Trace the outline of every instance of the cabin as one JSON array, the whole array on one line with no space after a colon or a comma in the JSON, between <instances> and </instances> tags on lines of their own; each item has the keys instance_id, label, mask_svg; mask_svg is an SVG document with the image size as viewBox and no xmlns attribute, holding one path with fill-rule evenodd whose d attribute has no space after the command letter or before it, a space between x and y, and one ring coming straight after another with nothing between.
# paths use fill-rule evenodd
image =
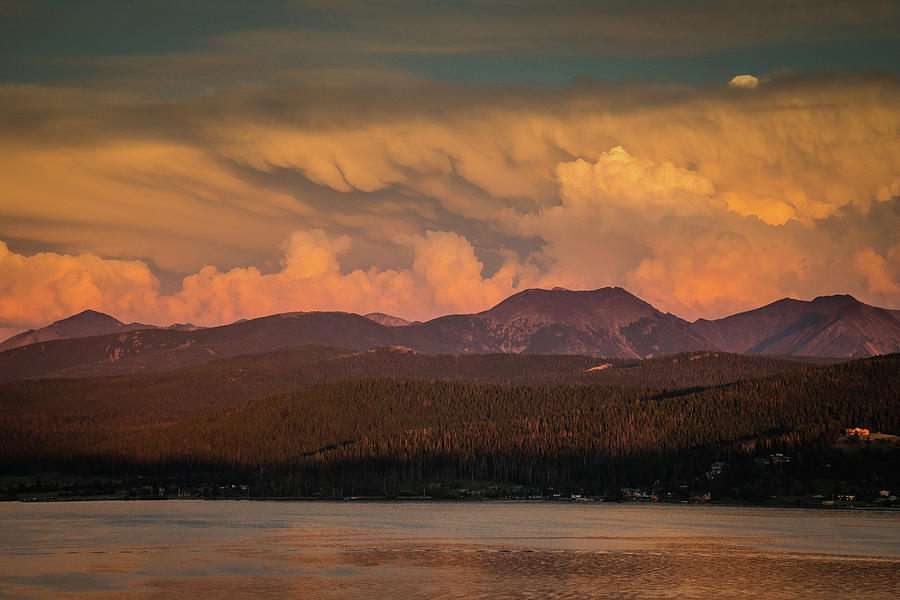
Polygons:
<instances>
[{"instance_id":1,"label":"cabin","mask_svg":"<svg viewBox=\"0 0 900 600\"><path fill-rule=\"evenodd\" d=\"M791 459L781 453L770 455L769 459L769 463L774 465L779 464L784 464L789 463Z\"/></svg>"}]
</instances>

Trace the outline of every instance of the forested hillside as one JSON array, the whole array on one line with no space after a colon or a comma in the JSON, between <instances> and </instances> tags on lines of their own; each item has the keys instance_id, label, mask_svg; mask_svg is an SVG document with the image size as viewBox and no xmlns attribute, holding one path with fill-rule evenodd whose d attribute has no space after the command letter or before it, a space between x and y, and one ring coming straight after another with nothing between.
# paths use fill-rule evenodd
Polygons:
<instances>
[{"instance_id":1,"label":"forested hillside","mask_svg":"<svg viewBox=\"0 0 900 600\"><path fill-rule=\"evenodd\" d=\"M737 465L779 452L794 458L797 479L822 478L824 466L816 457L833 451L848 426L864 426L874 431L900 433L900 356L893 355L828 366L809 367L726 384L697 386L690 376L691 357L661 359L656 365L670 368L693 384L682 388L616 382L512 381L488 383L475 381L370 377L319 383L276 396L233 405L172 423L126 428L61 423L60 427L36 426L23 414L5 416L1 455L10 467L40 463L98 472L138 473L159 478L203 477L248 482L260 494L308 495L324 488L393 495L407 482L457 479L512 482L541 489L582 489L596 493L605 489L664 481L696 482L715 460ZM853 462L859 485L884 486L897 480L896 453ZM622 365L586 373L602 373L630 367ZM394 352L376 358L392 363ZM487 357L502 365L508 357Z\"/></svg>"},{"instance_id":2,"label":"forested hillside","mask_svg":"<svg viewBox=\"0 0 900 600\"><path fill-rule=\"evenodd\" d=\"M680 389L711 386L802 368L805 364L792 359L699 352L646 360L602 360L580 356L543 356L507 354L444 356L427 355L400 348L383 348L360 352L317 346L304 346L222 359L205 365L160 373L89 378L28 380L0 384L0 418L32 419L34 428L45 431L103 427L119 428L173 422L209 411L323 382L372 377L455 380L507 384L576 384L611 383L659 389Z\"/></svg>"}]
</instances>

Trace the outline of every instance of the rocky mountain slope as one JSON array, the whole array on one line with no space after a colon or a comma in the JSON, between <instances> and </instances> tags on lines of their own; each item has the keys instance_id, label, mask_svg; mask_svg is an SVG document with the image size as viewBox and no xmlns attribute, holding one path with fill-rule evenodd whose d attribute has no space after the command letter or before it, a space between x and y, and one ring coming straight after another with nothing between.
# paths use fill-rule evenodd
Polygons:
<instances>
[{"instance_id":1,"label":"rocky mountain slope","mask_svg":"<svg viewBox=\"0 0 900 600\"><path fill-rule=\"evenodd\" d=\"M489 310L467 317L449 317L428 322L423 327L443 330L450 335L453 324L471 327L473 335L464 339L464 352L504 352L538 354L579 354L608 357L643 358L691 350L710 349L707 341L689 330L689 323L672 315L663 313L621 288L603 288L592 291L583 291L531 289L515 294Z\"/></svg>"},{"instance_id":2,"label":"rocky mountain slope","mask_svg":"<svg viewBox=\"0 0 900 600\"><path fill-rule=\"evenodd\" d=\"M863 357L900 351L900 311L869 306L848 295L835 295L816 298L808 302L790 299L783 299L760 308L713 321L701 319L690 325L693 332L709 341L712 346L723 351L755 354L844 357Z\"/></svg>"},{"instance_id":3,"label":"rocky mountain slope","mask_svg":"<svg viewBox=\"0 0 900 600\"><path fill-rule=\"evenodd\" d=\"M88 310L35 332L27 332L6 341L20 346L0 352L0 381L47 376L75 376L159 371L205 363L217 358L309 344L330 345L359 351L379 346L402 346L431 354L508 353L541 354L574 354L613 358L644 358L697 350L718 350L738 353L830 357L855 357L900 352L900 312L868 306L849 296L821 297L809 302L785 299L755 310L720 319L690 322L660 311L620 287L586 291L532 289L520 292L482 313L444 316L422 323L375 313L366 316L335 312L284 313L206 329L172 328L164 329L136 324L126 325L107 315ZM38 340L26 345L18 345L28 339Z\"/></svg>"},{"instance_id":4,"label":"rocky mountain slope","mask_svg":"<svg viewBox=\"0 0 900 600\"><path fill-rule=\"evenodd\" d=\"M77 314L53 323L37 330L31 330L15 335L0 343L0 352L14 348L54 340L78 338L120 332L124 332L142 329L155 328L155 326L138 323L125 324L109 315L92 310L86 310Z\"/></svg>"}]
</instances>

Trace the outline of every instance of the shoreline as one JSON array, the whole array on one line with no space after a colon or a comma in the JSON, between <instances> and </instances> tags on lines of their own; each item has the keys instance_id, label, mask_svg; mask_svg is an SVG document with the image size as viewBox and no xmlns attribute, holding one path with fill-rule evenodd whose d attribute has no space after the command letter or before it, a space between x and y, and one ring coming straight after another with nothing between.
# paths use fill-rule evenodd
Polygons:
<instances>
[{"instance_id":1,"label":"shoreline","mask_svg":"<svg viewBox=\"0 0 900 600\"><path fill-rule=\"evenodd\" d=\"M421 504L425 503L442 504L545 504L584 505L641 506L673 506L773 509L788 509L834 511L852 511L900 513L900 506L885 506L850 504L780 503L762 503L715 501L704 502L674 501L649 502L645 501L606 501L602 499L582 498L577 499L565 498L467 498L455 499L424 497L391 497L363 496L332 498L297 496L271 497L212 497L208 498L192 497L153 497L92 496L87 497L55 498L9 498L0 500L4 503L39 504L108 502L159 502L163 501L192 502L326 503L333 504L351 503L364 504Z\"/></svg>"}]
</instances>

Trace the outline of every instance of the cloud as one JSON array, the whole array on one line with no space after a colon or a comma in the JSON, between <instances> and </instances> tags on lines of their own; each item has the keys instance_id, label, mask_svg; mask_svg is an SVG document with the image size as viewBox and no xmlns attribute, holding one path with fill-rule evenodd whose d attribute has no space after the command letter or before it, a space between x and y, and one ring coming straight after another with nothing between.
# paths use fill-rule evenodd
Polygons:
<instances>
[{"instance_id":1,"label":"cloud","mask_svg":"<svg viewBox=\"0 0 900 600\"><path fill-rule=\"evenodd\" d=\"M758 78L751 75L739 75L734 77L730 80L728 85L732 87L748 89L756 89L760 83Z\"/></svg>"},{"instance_id":2,"label":"cloud","mask_svg":"<svg viewBox=\"0 0 900 600\"><path fill-rule=\"evenodd\" d=\"M883 305L896 306L900 268L891 270L885 259L868 246L852 253L847 250L877 239L873 225L879 216L859 218L859 209L807 226L794 220L784 225L770 225L754 215L742 216L717 199L712 182L689 170L631 155L618 145L601 154L593 165L581 159L560 164L557 169L562 204L520 219L524 230L546 241L541 257L547 265L540 284L589 289L606 285L621 285L657 306L689 319L733 314L787 296L806 298L853 289L857 295ZM900 224L900 213L890 218L890 207L882 217L888 230ZM895 247L886 252L889 257L900 253ZM835 237L834 230L843 231L843 236Z\"/></svg>"},{"instance_id":3,"label":"cloud","mask_svg":"<svg viewBox=\"0 0 900 600\"><path fill-rule=\"evenodd\" d=\"M853 254L853 268L865 278L870 293L900 295L900 287L897 269L898 265L894 265L894 273L893 278L888 272L888 264L884 257L878 254L873 248L867 246ZM900 243L890 250L891 257L895 259Z\"/></svg>"},{"instance_id":4,"label":"cloud","mask_svg":"<svg viewBox=\"0 0 900 600\"><path fill-rule=\"evenodd\" d=\"M656 305L690 318L705 314L731 312L779 293L772 264L757 257L748 261L759 249L749 235L753 229L767 228L757 219L748 220L728 210L725 203L716 199L713 183L693 171L631 155L627 150L618 145L601 154L593 165L581 159L560 164L556 170L563 204L521 219L524 230L547 241L541 256L549 262L543 283L590 289L607 285L622 285Z\"/></svg>"},{"instance_id":5,"label":"cloud","mask_svg":"<svg viewBox=\"0 0 900 600\"><path fill-rule=\"evenodd\" d=\"M249 57L267 57L278 65L288 57L303 61L314 55L324 62L363 62L362 57L409 55L451 56L500 53L507 56L555 56L597 54L605 55L674 56L753 45L803 41L887 38L893 34L900 13L892 3L881 0L859 0L855 2L798 0L789 4L770 0L751 4L740 2L681 2L676 6L657 0L645 0L624 5L563 0L550 5L541 1L488 3L480 2L430 3L427 11L415 2L295 2L285 14L261 8L253 28L229 28L196 41L195 46L234 58L237 64ZM204 18L202 10L183 18ZM176 70L179 61L171 60Z\"/></svg>"},{"instance_id":6,"label":"cloud","mask_svg":"<svg viewBox=\"0 0 900 600\"><path fill-rule=\"evenodd\" d=\"M889 200L893 197L900 196L900 178L887 184L880 186L879 187L876 192L876 196L879 201L884 202Z\"/></svg>"},{"instance_id":7,"label":"cloud","mask_svg":"<svg viewBox=\"0 0 900 600\"><path fill-rule=\"evenodd\" d=\"M564 203L568 207L584 203L618 203L631 208L653 211L653 216L660 216L659 210L689 214L701 211L709 204L715 189L710 180L689 170L678 167L668 161L658 164L631 156L622 146L616 146L603 153L593 165L582 159L558 165L556 171Z\"/></svg>"},{"instance_id":8,"label":"cloud","mask_svg":"<svg viewBox=\"0 0 900 600\"><path fill-rule=\"evenodd\" d=\"M94 306L128 318L155 314L158 281L146 264L140 261L125 261L101 258L93 255L72 256L46 252L25 256L10 251L5 243L0 240L0 326L9 327L17 325L38 326Z\"/></svg>"},{"instance_id":9,"label":"cloud","mask_svg":"<svg viewBox=\"0 0 900 600\"><path fill-rule=\"evenodd\" d=\"M11 332L17 324L35 328L90 307L126 321L136 320L158 324L181 322L216 325L275 313L310 310L341 310L362 313L380 311L416 319L430 318L444 313L481 311L515 292L522 268L511 260L490 277L482 276L483 267L469 241L455 233L430 231L420 236L403 236L399 242L412 250L413 262L402 270L372 268L342 272L339 258L352 246L348 236L330 237L320 230L296 231L286 242L280 270L265 274L258 267L236 268L223 272L210 265L184 278L180 289L171 295L160 294L158 280L144 262L106 259L92 255L75 256L53 253L40 253L28 256L12 252L0 241L0 297L0 326Z\"/></svg>"},{"instance_id":10,"label":"cloud","mask_svg":"<svg viewBox=\"0 0 900 600\"><path fill-rule=\"evenodd\" d=\"M0 311L1 322L33 327L90 306L136 321L217 323L271 312L313 309L380 310L411 318L482 309L525 285L578 288L623 285L662 308L688 318L719 316L783 297L847 292L873 303L897 307L899 210L900 78L892 75L778 77L750 93L736 93L726 85L704 88L584 85L547 90L418 84L401 88L345 84L274 90L245 86L212 94L161 101L129 95L35 86L0 86L0 239L6 240L4 265L35 265L10 272ZM127 305L117 302L126 286L135 291ZM47 301L29 300L45 288Z\"/></svg>"},{"instance_id":11,"label":"cloud","mask_svg":"<svg viewBox=\"0 0 900 600\"><path fill-rule=\"evenodd\" d=\"M423 299L428 306L442 307L441 313L462 312L477 312L488 308L515 292L517 287L536 275L536 270L519 264L511 253L506 253L505 260L499 269L490 277L483 276L484 266L476 257L473 246L464 238L453 232L427 232L425 236L417 236L407 239L416 253L411 272L426 285L417 288L431 296L431 299Z\"/></svg>"},{"instance_id":12,"label":"cloud","mask_svg":"<svg viewBox=\"0 0 900 600\"><path fill-rule=\"evenodd\" d=\"M710 181L731 210L778 225L794 219L810 225L813 220L826 217L848 202L865 206L886 196L896 175L900 146L894 134L900 117L891 104L900 100L897 77L776 80L752 95L726 95L715 89L681 93L635 90L618 94L604 88L579 90L553 97L527 96L518 99L490 96L462 101L459 107L441 107L439 114L381 115L360 123L322 123L316 127L252 118L210 129L214 145L229 159L262 172L285 169L298 171L316 183L346 194L403 188L437 199L447 211L472 219L502 219L515 200L527 197L532 207L554 203L556 164L574 158L592 160L617 145L656 163L688 168ZM475 194L450 185L457 180L471 187Z\"/></svg>"},{"instance_id":13,"label":"cloud","mask_svg":"<svg viewBox=\"0 0 900 600\"><path fill-rule=\"evenodd\" d=\"M223 273L209 266L186 278L180 291L172 296L159 298L160 306L176 319L219 323L280 312L303 310L342 310L362 313L378 311L414 319L430 318L445 313L480 311L514 293L520 267L513 260L504 265L491 277L482 277L483 266L469 241L455 233L430 231L420 236L400 236L399 243L410 248L413 255L412 264L398 270L371 267L342 273L338 257L350 248L351 240L345 236L331 238L320 230L294 232L287 243L281 270L265 275L255 268L237 268Z\"/></svg>"}]
</instances>

